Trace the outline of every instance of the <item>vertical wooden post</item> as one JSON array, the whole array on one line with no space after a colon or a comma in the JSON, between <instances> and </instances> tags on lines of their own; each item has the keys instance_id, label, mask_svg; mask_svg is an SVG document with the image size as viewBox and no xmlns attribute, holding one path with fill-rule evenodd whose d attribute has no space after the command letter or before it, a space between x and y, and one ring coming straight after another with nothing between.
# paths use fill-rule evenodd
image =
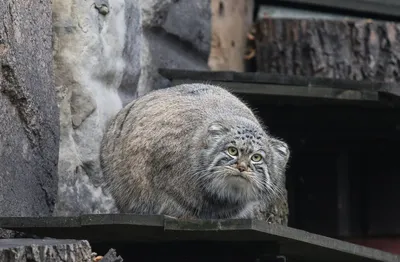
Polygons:
<instances>
[{"instance_id":1,"label":"vertical wooden post","mask_svg":"<svg viewBox=\"0 0 400 262\"><path fill-rule=\"evenodd\" d=\"M245 69L244 57L247 39L247 34L253 21L253 12L254 4L253 0L211 0L212 18L212 33L211 48L208 63L209 66L212 71L232 71L243 72Z\"/></svg>"}]
</instances>

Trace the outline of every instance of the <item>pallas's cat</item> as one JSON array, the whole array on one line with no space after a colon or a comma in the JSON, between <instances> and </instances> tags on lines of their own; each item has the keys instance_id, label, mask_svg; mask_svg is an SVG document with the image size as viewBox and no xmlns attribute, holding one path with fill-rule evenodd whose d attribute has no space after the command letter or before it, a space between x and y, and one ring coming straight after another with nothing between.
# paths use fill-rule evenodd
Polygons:
<instances>
[{"instance_id":1,"label":"pallas's cat","mask_svg":"<svg viewBox=\"0 0 400 262\"><path fill-rule=\"evenodd\" d=\"M186 84L151 92L133 101L118 113L109 126L103 138L101 149L101 161L105 183L115 200L120 211L124 213L149 214L161 214L181 218L199 218L208 219L231 218L254 218L260 205L266 205L275 198L283 185L285 169L289 156L289 149L286 143L268 134L251 110L234 95L220 87L203 84Z\"/></svg>"}]
</instances>

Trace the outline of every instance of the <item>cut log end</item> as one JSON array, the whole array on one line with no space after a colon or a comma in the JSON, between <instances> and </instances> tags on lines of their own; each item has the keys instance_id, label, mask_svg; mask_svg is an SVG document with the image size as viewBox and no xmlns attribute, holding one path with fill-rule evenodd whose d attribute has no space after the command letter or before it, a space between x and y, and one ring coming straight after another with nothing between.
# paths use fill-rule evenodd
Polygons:
<instances>
[{"instance_id":1,"label":"cut log end","mask_svg":"<svg viewBox=\"0 0 400 262\"><path fill-rule=\"evenodd\" d=\"M293 75L311 77L323 77L337 79L364 80L390 82L400 82L399 60L400 54L400 25L392 22L380 22L369 19L353 20L334 20L284 19L274 18L261 20L256 23L257 32L256 37L256 47L257 71L275 74Z\"/></svg>"},{"instance_id":2,"label":"cut log end","mask_svg":"<svg viewBox=\"0 0 400 262\"><path fill-rule=\"evenodd\" d=\"M69 240L47 239L0 239L0 261L13 261L17 262L22 261L38 262L43 261L59 261L82 262L92 262L91 253L91 248L89 242L84 240Z\"/></svg>"}]
</instances>

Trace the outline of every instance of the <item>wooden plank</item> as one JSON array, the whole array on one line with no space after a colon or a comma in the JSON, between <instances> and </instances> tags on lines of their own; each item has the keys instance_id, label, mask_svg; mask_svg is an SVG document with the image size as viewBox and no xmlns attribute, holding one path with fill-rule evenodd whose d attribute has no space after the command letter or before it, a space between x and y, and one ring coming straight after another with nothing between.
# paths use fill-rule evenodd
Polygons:
<instances>
[{"instance_id":1,"label":"wooden plank","mask_svg":"<svg viewBox=\"0 0 400 262\"><path fill-rule=\"evenodd\" d=\"M320 99L324 101L339 101L341 102L346 101L349 103L356 102L372 102L379 103L379 97L378 93L374 91L350 90L337 89L321 87L292 86L288 85L262 84L241 83L233 82L212 81L208 81L208 83L220 86L228 90L233 93L239 94L268 96L302 98L307 98ZM204 81L180 80L172 80L172 85L176 85L192 83L204 83Z\"/></svg>"},{"instance_id":2,"label":"wooden plank","mask_svg":"<svg viewBox=\"0 0 400 262\"><path fill-rule=\"evenodd\" d=\"M276 74L271 74L259 72L249 72L241 73L230 71L221 71L217 72L173 69L160 68L159 73L166 78L172 80L172 79L176 80L181 79L188 80L215 81L250 83L259 83L283 85L303 86L312 87L327 87L341 89L366 90L384 92L399 95L400 84L394 83L388 83L368 81L359 81L343 79L337 79L317 77L310 77Z\"/></svg>"},{"instance_id":3,"label":"wooden plank","mask_svg":"<svg viewBox=\"0 0 400 262\"><path fill-rule=\"evenodd\" d=\"M276 0L272 2L272 3L281 4L296 4L297 7L307 8L309 5L318 7L322 7L332 12L340 13L341 9L345 11L351 11L359 13L368 13L363 16L374 15L380 15L389 16L388 19L392 18L395 19L400 17L400 2L396 0L331 0ZM271 3L271 1L258 1L260 3L271 4Z\"/></svg>"},{"instance_id":4,"label":"wooden plank","mask_svg":"<svg viewBox=\"0 0 400 262\"><path fill-rule=\"evenodd\" d=\"M279 19L285 18L286 19L309 19L330 20L334 20L355 19L364 19L365 17L352 16L327 12L323 12L316 10L312 10L306 9L296 8L285 6L280 6L268 4L263 4L259 6L258 5L257 14L255 21L262 19L268 18Z\"/></svg>"},{"instance_id":5,"label":"wooden plank","mask_svg":"<svg viewBox=\"0 0 400 262\"><path fill-rule=\"evenodd\" d=\"M111 214L106 215L87 215L76 218L46 217L0 218L0 227L20 231L34 233L39 236L56 237L62 239L85 239L91 242L124 243L138 243L142 242L186 243L203 241L212 242L223 242L233 247L237 243L251 242L259 248L268 250L268 246L279 245L280 254L288 257L305 259L307 261L389 261L400 261L400 256L330 238L283 226L269 224L263 221L241 219L229 220L181 220L160 216L142 216L130 214ZM242 253L247 251L242 248Z\"/></svg>"},{"instance_id":6,"label":"wooden plank","mask_svg":"<svg viewBox=\"0 0 400 262\"><path fill-rule=\"evenodd\" d=\"M378 237L371 237L373 238L355 239L348 239L348 241L356 244L365 246L382 250L388 252L400 255L400 237L382 237L376 238Z\"/></svg>"},{"instance_id":7,"label":"wooden plank","mask_svg":"<svg viewBox=\"0 0 400 262\"><path fill-rule=\"evenodd\" d=\"M224 87L232 88L234 92L245 94L263 94L265 97L270 96L292 97L298 100L298 98L315 98L326 102L335 101L343 103L343 101L358 101L366 106L388 106L393 107L400 106L400 86L396 83L388 83L324 78L312 77L290 76L262 73L241 73L229 71L212 72L208 71L197 71L161 68L158 73L172 81L173 85L185 83L210 83L219 84Z\"/></svg>"}]
</instances>

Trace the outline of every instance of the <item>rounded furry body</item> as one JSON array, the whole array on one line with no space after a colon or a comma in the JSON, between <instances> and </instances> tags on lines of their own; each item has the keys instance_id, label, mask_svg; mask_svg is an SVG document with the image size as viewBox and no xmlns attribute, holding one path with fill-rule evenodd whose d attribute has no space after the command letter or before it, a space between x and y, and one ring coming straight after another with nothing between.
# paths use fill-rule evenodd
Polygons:
<instances>
[{"instance_id":1,"label":"rounded furry body","mask_svg":"<svg viewBox=\"0 0 400 262\"><path fill-rule=\"evenodd\" d=\"M265 205L281 192L285 180L284 173L289 154L288 146L282 141L272 137L264 131L257 118L247 106L231 93L217 86L201 84L186 84L151 92L133 101L120 111L110 124L103 138L101 149L101 163L106 186L114 198L121 212L141 214L161 214L183 218L251 218L255 217L260 204Z\"/></svg>"}]
</instances>

